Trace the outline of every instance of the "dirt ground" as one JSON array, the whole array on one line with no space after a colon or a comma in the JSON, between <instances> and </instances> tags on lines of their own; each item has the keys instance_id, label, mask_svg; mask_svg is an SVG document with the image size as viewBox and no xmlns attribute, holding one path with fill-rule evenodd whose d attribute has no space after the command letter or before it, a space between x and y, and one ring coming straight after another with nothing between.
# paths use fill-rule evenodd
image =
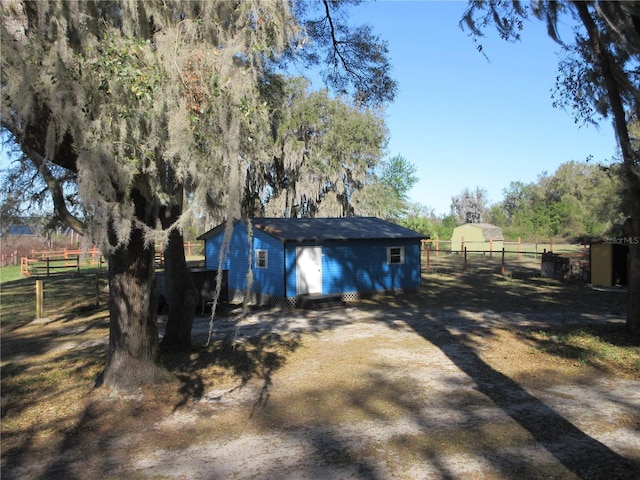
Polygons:
<instances>
[{"instance_id":1,"label":"dirt ground","mask_svg":"<svg viewBox=\"0 0 640 480\"><path fill-rule=\"evenodd\" d=\"M239 341L266 328L283 336L305 332L304 347L275 375L244 385L216 389L205 394L194 410L173 414L168 425L192 426L207 416L217 423L224 434L216 438L207 438L185 451L161 449L146 453L134 463L138 473L165 478L242 478L331 479L354 478L380 479L465 478L632 478L640 472L640 380L604 379L586 367L579 375L558 369L550 377L536 366L534 351L518 343L513 328L533 328L552 322L584 321L580 317L479 313L465 312L404 312L402 316L392 309L348 308L329 312L306 312L298 315L262 314L228 326ZM617 318L599 317L589 321L618 322ZM459 336L467 335L471 344L460 343ZM494 332L487 339L486 330Z\"/></svg>"},{"instance_id":2,"label":"dirt ground","mask_svg":"<svg viewBox=\"0 0 640 480\"><path fill-rule=\"evenodd\" d=\"M498 308L487 308L481 297L466 302L429 298L428 285L423 297L388 298L348 303L345 307L324 311L257 309L245 314L233 311L210 324L208 317L198 317L194 326L195 344L204 345L208 337L252 364L225 376L212 381L206 374L206 359L194 354L190 365L168 355L167 363L180 379L177 390L158 386L127 398L110 398L98 389L89 391L78 407L75 419L54 447L42 435L29 437L30 445L22 445L20 459L3 440L2 479L44 478L203 479L626 479L640 478L640 380L637 371L613 375L594 364L572 355L550 355L555 338L543 334L550 327L592 325L607 329L622 325L625 317L615 308L600 304L563 308L551 296L538 304L522 301L521 292L506 290ZM55 348L77 349L79 330L68 324Z\"/></svg>"}]
</instances>

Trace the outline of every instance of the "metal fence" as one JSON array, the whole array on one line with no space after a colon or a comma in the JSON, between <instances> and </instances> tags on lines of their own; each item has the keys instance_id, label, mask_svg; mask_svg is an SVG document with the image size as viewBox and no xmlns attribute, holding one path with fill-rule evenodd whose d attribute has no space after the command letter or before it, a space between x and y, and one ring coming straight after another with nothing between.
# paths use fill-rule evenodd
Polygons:
<instances>
[{"instance_id":1,"label":"metal fence","mask_svg":"<svg viewBox=\"0 0 640 480\"><path fill-rule=\"evenodd\" d=\"M485 242L469 242L459 250L450 250L451 241L439 241L423 241L422 256L422 271L428 273L485 272L522 276L551 276L559 278L573 278L588 279L590 270L589 259L589 246L563 243L504 242L502 248L494 249L490 244L488 250ZM552 262L551 268L542 269L544 262ZM479 244L481 248L471 248Z\"/></svg>"}]
</instances>

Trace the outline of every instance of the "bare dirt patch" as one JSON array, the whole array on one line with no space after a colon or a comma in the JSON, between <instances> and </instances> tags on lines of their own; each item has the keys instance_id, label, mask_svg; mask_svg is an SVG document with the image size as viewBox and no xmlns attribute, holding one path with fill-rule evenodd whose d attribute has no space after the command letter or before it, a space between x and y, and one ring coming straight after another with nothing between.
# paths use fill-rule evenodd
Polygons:
<instances>
[{"instance_id":1,"label":"bare dirt patch","mask_svg":"<svg viewBox=\"0 0 640 480\"><path fill-rule=\"evenodd\" d=\"M102 364L107 325L105 314L53 316L44 323L25 322L3 332L2 478L304 479L469 478L498 479L541 478L637 478L640 474L640 345L623 334L624 299L617 293L595 294L584 285L492 276L428 275L420 294L350 303L343 309L324 311L289 311L257 309L246 314L232 313L213 322L213 344L204 346L210 328L208 318L198 318L193 331L198 348L189 353L165 354L163 361L177 377L173 384L150 387L128 398L113 398L92 384Z\"/></svg>"}]
</instances>

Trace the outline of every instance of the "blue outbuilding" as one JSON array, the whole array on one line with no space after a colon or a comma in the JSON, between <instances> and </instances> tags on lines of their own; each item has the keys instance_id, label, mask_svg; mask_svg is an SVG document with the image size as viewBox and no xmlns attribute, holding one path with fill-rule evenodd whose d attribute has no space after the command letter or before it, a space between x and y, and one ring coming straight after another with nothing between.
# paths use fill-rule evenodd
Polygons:
<instances>
[{"instance_id":1,"label":"blue outbuilding","mask_svg":"<svg viewBox=\"0 0 640 480\"><path fill-rule=\"evenodd\" d=\"M293 306L302 295L339 295L344 300L376 295L418 290L421 280L421 241L429 237L378 218L368 217L347 217L343 218L255 218L248 221L236 221L230 229L228 247L222 251L226 225L222 224L197 238L205 241L205 261L207 270L226 270L230 300L238 301L248 294L250 303Z\"/></svg>"}]
</instances>

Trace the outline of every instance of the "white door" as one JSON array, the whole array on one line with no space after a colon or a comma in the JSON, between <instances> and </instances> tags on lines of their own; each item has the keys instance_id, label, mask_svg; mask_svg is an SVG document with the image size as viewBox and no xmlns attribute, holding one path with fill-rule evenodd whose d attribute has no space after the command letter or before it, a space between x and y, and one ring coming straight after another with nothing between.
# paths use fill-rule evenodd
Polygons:
<instances>
[{"instance_id":1,"label":"white door","mask_svg":"<svg viewBox=\"0 0 640 480\"><path fill-rule=\"evenodd\" d=\"M322 293L322 247L297 247L296 252L296 266L297 288L297 294L301 294Z\"/></svg>"}]
</instances>

